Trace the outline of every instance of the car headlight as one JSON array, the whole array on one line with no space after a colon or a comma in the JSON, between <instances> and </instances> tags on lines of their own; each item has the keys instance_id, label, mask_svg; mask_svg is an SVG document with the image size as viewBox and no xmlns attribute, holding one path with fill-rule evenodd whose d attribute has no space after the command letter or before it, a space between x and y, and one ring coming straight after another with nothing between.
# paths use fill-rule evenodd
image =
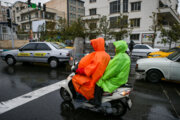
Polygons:
<instances>
[{"instance_id":1,"label":"car headlight","mask_svg":"<svg viewBox=\"0 0 180 120\"><path fill-rule=\"evenodd\" d=\"M157 55L152 55L152 57L157 57L161 55L155 54Z\"/></svg>"}]
</instances>

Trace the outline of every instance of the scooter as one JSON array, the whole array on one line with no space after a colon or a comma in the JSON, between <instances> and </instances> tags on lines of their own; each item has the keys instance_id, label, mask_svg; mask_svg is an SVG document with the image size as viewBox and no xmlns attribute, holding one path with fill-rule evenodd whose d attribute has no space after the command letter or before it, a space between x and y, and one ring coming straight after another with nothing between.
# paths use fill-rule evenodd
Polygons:
<instances>
[{"instance_id":1,"label":"scooter","mask_svg":"<svg viewBox=\"0 0 180 120\"><path fill-rule=\"evenodd\" d=\"M103 111L105 114L117 116L121 116L125 115L126 111L131 109L132 105L132 102L129 96L131 91L132 91L132 86L125 84L113 92L114 93L108 94L103 94L101 103L102 103L100 107L96 107L87 102L83 102L82 100L82 105L88 108L89 109L97 111ZM75 74L75 72L72 72L67 78L66 80L63 80L61 85L60 86L60 94L64 101L73 102L77 102L74 98L73 100L73 95L68 85L68 84L72 79L72 78ZM72 70L75 71L74 69L75 69L73 65ZM66 105L63 107L67 107L69 105Z\"/></svg>"}]
</instances>

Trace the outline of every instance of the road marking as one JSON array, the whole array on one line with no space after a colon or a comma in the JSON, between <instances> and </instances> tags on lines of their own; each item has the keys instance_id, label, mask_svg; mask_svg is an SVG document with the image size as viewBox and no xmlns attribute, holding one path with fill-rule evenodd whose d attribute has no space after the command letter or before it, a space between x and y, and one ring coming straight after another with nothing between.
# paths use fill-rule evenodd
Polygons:
<instances>
[{"instance_id":1,"label":"road marking","mask_svg":"<svg viewBox=\"0 0 180 120\"><path fill-rule=\"evenodd\" d=\"M175 88L175 90L180 97L180 92Z\"/></svg>"},{"instance_id":2,"label":"road marking","mask_svg":"<svg viewBox=\"0 0 180 120\"><path fill-rule=\"evenodd\" d=\"M62 82L64 81L59 81L61 82L58 82L54 84L47 86L31 92L15 98L7 101L1 102L0 103L0 114L2 114L15 108L22 105L27 103L38 98L43 96L54 91L59 89L60 88L60 84L64 83Z\"/></svg>"}]
</instances>

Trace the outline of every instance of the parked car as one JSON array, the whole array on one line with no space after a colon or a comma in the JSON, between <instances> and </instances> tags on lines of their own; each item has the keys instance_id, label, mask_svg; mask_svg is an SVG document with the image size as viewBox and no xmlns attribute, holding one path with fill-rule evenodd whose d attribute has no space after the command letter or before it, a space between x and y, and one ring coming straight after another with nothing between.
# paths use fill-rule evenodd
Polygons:
<instances>
[{"instance_id":1,"label":"parked car","mask_svg":"<svg viewBox=\"0 0 180 120\"><path fill-rule=\"evenodd\" d=\"M71 49L61 48L60 48L58 44L49 42L32 42L30 43L29 43L19 49L7 51L6 52L2 52L1 56L3 60L7 62L8 65L13 65L17 62L36 62L49 63L52 68L53 68L57 67L59 62L64 62L69 61L70 55L70 53Z\"/></svg>"},{"instance_id":2,"label":"parked car","mask_svg":"<svg viewBox=\"0 0 180 120\"><path fill-rule=\"evenodd\" d=\"M73 49L73 47L69 46L68 46L64 43L60 42L56 42L60 47L64 48Z\"/></svg>"},{"instance_id":3,"label":"parked car","mask_svg":"<svg viewBox=\"0 0 180 120\"><path fill-rule=\"evenodd\" d=\"M166 57L178 50L180 47L180 46L176 47L175 47L168 50L159 51L150 53L148 56L148 58L157 58Z\"/></svg>"},{"instance_id":4,"label":"parked car","mask_svg":"<svg viewBox=\"0 0 180 120\"><path fill-rule=\"evenodd\" d=\"M148 58L140 59L137 61L136 68L137 76L140 76L137 78L146 78L146 80L153 82L159 82L159 81L164 79L165 80L173 80L180 81L180 49L177 50L177 51L169 55L168 57L164 58Z\"/></svg>"},{"instance_id":5,"label":"parked car","mask_svg":"<svg viewBox=\"0 0 180 120\"><path fill-rule=\"evenodd\" d=\"M161 49L156 48L152 48L152 47L146 44L136 44L133 49L132 54L132 55L137 56L146 57L149 53L158 51ZM129 53L129 50L128 51Z\"/></svg>"}]
</instances>

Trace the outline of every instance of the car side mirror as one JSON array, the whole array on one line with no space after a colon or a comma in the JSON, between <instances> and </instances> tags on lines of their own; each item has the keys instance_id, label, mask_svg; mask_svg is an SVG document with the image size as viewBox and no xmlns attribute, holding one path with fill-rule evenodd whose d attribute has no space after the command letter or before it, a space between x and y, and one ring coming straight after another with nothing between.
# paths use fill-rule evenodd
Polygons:
<instances>
[{"instance_id":1,"label":"car side mirror","mask_svg":"<svg viewBox=\"0 0 180 120\"><path fill-rule=\"evenodd\" d=\"M21 47L19 50L19 51L23 51Z\"/></svg>"}]
</instances>

